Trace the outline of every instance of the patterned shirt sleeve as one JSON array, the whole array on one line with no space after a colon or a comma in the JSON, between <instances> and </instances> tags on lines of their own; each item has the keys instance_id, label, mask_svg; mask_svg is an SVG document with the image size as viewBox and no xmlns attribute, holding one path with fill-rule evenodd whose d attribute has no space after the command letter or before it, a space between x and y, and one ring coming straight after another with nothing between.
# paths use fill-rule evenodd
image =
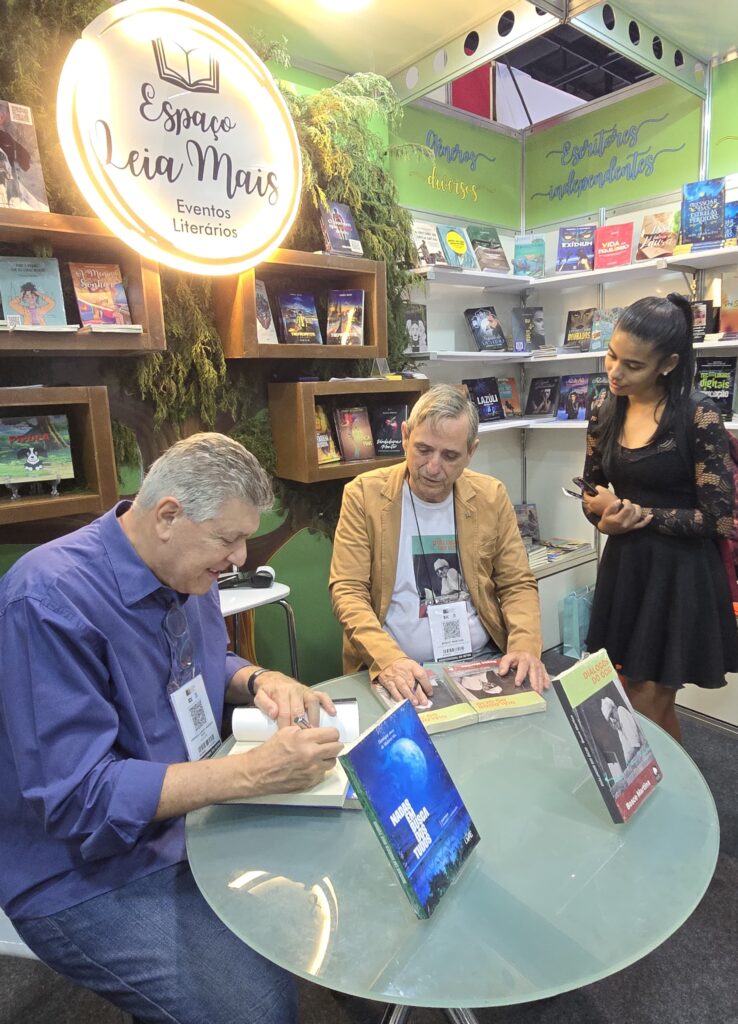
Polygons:
<instances>
[{"instance_id":1,"label":"patterned shirt sleeve","mask_svg":"<svg viewBox=\"0 0 738 1024\"><path fill-rule=\"evenodd\" d=\"M593 411L590 417L586 440L586 457L582 475L584 480L596 486L598 485L608 488L609 480L606 475L602 464L602 460L595 428L598 424L598 412ZM584 516L596 527L600 517L587 512L583 505Z\"/></svg>"}]
</instances>

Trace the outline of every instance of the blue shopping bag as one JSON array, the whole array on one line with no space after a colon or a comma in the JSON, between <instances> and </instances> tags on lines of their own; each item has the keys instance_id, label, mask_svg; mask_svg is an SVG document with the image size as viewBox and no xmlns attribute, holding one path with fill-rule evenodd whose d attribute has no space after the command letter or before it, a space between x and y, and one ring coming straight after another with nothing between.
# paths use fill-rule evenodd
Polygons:
<instances>
[{"instance_id":1,"label":"blue shopping bag","mask_svg":"<svg viewBox=\"0 0 738 1024\"><path fill-rule=\"evenodd\" d=\"M585 643L589 625L594 589L594 584L570 592L562 597L559 602L559 613L560 633L563 646L563 654L577 659L582 657L585 649Z\"/></svg>"}]
</instances>

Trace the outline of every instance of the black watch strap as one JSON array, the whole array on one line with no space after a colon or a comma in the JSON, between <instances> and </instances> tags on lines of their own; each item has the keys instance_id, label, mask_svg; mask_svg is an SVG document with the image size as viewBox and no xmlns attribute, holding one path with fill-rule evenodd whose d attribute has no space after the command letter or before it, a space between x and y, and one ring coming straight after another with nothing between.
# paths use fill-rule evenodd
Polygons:
<instances>
[{"instance_id":1,"label":"black watch strap","mask_svg":"<svg viewBox=\"0 0 738 1024\"><path fill-rule=\"evenodd\" d=\"M259 675L268 671L270 671L267 668L257 667L250 674L246 683L247 689L252 698L255 698L256 694L255 687L255 681Z\"/></svg>"}]
</instances>

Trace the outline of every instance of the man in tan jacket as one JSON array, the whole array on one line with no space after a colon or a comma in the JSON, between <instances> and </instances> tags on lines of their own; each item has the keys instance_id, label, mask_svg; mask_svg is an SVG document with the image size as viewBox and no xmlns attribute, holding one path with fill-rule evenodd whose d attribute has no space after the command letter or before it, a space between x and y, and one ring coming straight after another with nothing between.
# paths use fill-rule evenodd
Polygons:
<instances>
[{"instance_id":1,"label":"man in tan jacket","mask_svg":"<svg viewBox=\"0 0 738 1024\"><path fill-rule=\"evenodd\" d=\"M367 666L372 679L381 682L393 697L425 703L420 688L430 695L432 689L421 663L454 656L470 657L489 650L502 652L501 675L514 668L518 686L528 674L531 686L539 692L550 684L541 660L540 612L536 579L531 573L511 502L500 480L466 469L478 445L478 415L476 407L451 385L436 385L418 400L402 430L406 462L362 474L346 486L334 546L329 585L334 611L344 630L344 671L351 672ZM452 589L445 580L451 574L460 583Z\"/></svg>"}]
</instances>

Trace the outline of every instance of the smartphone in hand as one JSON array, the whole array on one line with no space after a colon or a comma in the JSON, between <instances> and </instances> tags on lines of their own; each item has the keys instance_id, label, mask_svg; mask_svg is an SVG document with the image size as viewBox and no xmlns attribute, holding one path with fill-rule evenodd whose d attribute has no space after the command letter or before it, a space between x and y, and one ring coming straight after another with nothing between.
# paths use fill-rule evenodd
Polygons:
<instances>
[{"instance_id":1,"label":"smartphone in hand","mask_svg":"<svg viewBox=\"0 0 738 1024\"><path fill-rule=\"evenodd\" d=\"M562 491L565 496L575 499L581 502L583 501L583 496L581 492L576 492L569 488L562 486Z\"/></svg>"},{"instance_id":2,"label":"smartphone in hand","mask_svg":"<svg viewBox=\"0 0 738 1024\"><path fill-rule=\"evenodd\" d=\"M571 481L584 492L591 496L597 496L597 488L583 479L582 477L575 477Z\"/></svg>"}]
</instances>

